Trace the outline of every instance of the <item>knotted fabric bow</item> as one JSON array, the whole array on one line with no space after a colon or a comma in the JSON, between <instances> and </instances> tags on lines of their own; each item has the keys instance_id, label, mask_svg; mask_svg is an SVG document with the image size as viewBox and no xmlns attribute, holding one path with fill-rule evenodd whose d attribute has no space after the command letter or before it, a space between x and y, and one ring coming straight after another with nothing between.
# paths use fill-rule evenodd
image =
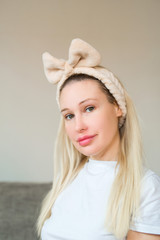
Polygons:
<instances>
[{"instance_id":1,"label":"knotted fabric bow","mask_svg":"<svg viewBox=\"0 0 160 240\"><path fill-rule=\"evenodd\" d=\"M67 76L71 75L74 70L74 68L81 67L88 67L90 68L98 66L100 64L100 60L101 58L99 52L90 45L82 40L80 39L73 39L71 43L69 50L69 56L68 61L66 61L62 59L58 59L52 56L48 53L46 51L43 55L43 59L44 67L45 74L49 82L56 84L57 83L65 76Z\"/></svg>"},{"instance_id":2,"label":"knotted fabric bow","mask_svg":"<svg viewBox=\"0 0 160 240\"><path fill-rule=\"evenodd\" d=\"M60 91L61 87L68 77L75 74L86 74L94 77L101 81L111 93L113 95L122 111L122 116L119 120L119 128L123 125L126 115L126 103L124 94L124 90L121 84L118 79L114 76L112 72L109 71L105 68L99 66L101 61L101 56L97 50L87 43L80 39L74 39L71 43L69 50L69 57L67 61L63 59L58 59L52 56L47 52L43 53L42 60L43 58L44 70L45 74L49 82L54 83L52 84L57 84L57 101L59 106L59 99Z\"/></svg>"}]
</instances>

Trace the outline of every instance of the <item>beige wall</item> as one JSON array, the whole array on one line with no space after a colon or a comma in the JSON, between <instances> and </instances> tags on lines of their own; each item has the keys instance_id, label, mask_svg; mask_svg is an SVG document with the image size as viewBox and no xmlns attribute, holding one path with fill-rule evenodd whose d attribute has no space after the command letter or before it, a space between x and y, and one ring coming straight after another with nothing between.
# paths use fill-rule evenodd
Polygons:
<instances>
[{"instance_id":1,"label":"beige wall","mask_svg":"<svg viewBox=\"0 0 160 240\"><path fill-rule=\"evenodd\" d=\"M80 37L91 44L100 51L103 60L103 64L115 73L123 82L134 101L138 111L141 121L146 158L150 167L160 175L160 77L159 67L160 61L160 0L83 0L79 1L75 0L0 0L0 84L0 134L1 140L0 144L1 148L0 153L0 181L29 181L38 182L51 181L52 177L52 163L53 147L59 119L59 115L55 100L55 87L49 84L44 76L41 59L41 54L47 50L53 55L60 58L67 58L69 44L72 39L76 37Z\"/></svg>"}]
</instances>

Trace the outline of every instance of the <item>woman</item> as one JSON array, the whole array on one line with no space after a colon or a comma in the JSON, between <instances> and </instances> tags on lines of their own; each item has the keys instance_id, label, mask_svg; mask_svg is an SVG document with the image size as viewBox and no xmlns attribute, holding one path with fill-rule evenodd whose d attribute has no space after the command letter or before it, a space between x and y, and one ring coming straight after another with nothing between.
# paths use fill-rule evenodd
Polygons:
<instances>
[{"instance_id":1,"label":"woman","mask_svg":"<svg viewBox=\"0 0 160 240\"><path fill-rule=\"evenodd\" d=\"M54 176L52 189L45 198L38 221L38 231L43 240L59 239L68 240L114 240L118 239L137 240L156 240L160 239L160 180L157 175L143 166L141 140L138 122L135 110L132 103L123 86L117 78L108 70L100 66L100 55L94 48L85 42L79 39L74 39L71 44L69 51L69 61L59 60L46 53L43 56L44 68L47 79L52 83L57 83L57 100L62 116L55 149L54 164Z\"/></svg>"}]
</instances>

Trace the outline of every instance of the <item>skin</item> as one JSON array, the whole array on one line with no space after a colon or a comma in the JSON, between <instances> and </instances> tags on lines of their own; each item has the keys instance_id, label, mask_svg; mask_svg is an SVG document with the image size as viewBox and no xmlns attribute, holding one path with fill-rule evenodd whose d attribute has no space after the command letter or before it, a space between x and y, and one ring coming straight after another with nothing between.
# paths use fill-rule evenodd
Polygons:
<instances>
[{"instance_id":1,"label":"skin","mask_svg":"<svg viewBox=\"0 0 160 240\"><path fill-rule=\"evenodd\" d=\"M127 238L127 240L160 240L160 235L147 234L133 231L130 230L128 233Z\"/></svg>"},{"instance_id":2,"label":"skin","mask_svg":"<svg viewBox=\"0 0 160 240\"><path fill-rule=\"evenodd\" d=\"M122 114L122 113L118 106L109 102L105 93L102 91L97 82L91 80L79 81L71 82L63 88L60 97L60 103L61 111L65 121L65 128L66 132L73 144L77 150L85 155L97 160L112 161L116 160L119 148L120 138L118 126L118 119ZM130 230L127 236L127 240L160 240L160 236L156 235L148 234L137 232ZM86 145L81 146L77 139L87 135L94 136Z\"/></svg>"},{"instance_id":3,"label":"skin","mask_svg":"<svg viewBox=\"0 0 160 240\"><path fill-rule=\"evenodd\" d=\"M116 160L119 147L120 138L119 134L118 125L118 117L120 117L122 113L118 106L113 104L109 103L107 98L100 88L97 82L90 80L84 81L78 81L72 82L65 86L61 93L60 100L60 105L62 114L65 120L65 129L67 134L77 150L87 156L89 156L93 159L109 161ZM87 145L83 146L77 141L77 139L85 136L94 136L92 140Z\"/></svg>"}]
</instances>

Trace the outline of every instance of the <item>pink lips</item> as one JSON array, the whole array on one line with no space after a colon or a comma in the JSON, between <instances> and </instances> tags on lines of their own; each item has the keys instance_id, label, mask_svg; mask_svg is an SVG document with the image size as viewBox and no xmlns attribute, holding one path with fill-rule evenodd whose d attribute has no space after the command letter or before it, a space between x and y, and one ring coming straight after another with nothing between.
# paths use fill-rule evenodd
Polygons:
<instances>
[{"instance_id":1,"label":"pink lips","mask_svg":"<svg viewBox=\"0 0 160 240\"><path fill-rule=\"evenodd\" d=\"M88 135L78 138L78 140L77 140L81 146L87 146L92 140L96 135Z\"/></svg>"}]
</instances>

